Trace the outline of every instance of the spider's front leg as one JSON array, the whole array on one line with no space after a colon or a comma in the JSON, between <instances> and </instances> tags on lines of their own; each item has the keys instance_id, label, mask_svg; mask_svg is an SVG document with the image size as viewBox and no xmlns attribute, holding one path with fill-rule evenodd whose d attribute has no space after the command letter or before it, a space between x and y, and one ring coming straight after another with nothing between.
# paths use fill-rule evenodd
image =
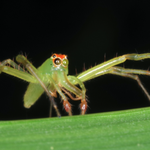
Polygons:
<instances>
[{"instance_id":1,"label":"spider's front leg","mask_svg":"<svg viewBox=\"0 0 150 150\"><path fill-rule=\"evenodd\" d=\"M3 72L10 75L14 76L23 80L28 81L26 82L36 83L37 81L31 74L25 71L25 69L23 69L20 65L16 64L13 60L9 59L7 59L1 62L0 63L0 73Z\"/></svg>"},{"instance_id":2,"label":"spider's front leg","mask_svg":"<svg viewBox=\"0 0 150 150\"><path fill-rule=\"evenodd\" d=\"M50 93L53 93L51 94L53 97L57 97L56 91L57 92L58 92L61 97L61 98L63 101L63 105L65 110L68 114L70 117L72 114L71 105L68 101L68 99L64 93L62 92L63 90L62 86L61 86L54 80L50 74L48 74L47 77L51 82L51 83L48 87ZM50 115L51 117L51 113L50 111Z\"/></svg>"},{"instance_id":3,"label":"spider's front leg","mask_svg":"<svg viewBox=\"0 0 150 150\"><path fill-rule=\"evenodd\" d=\"M86 112L88 106L87 103L86 98L86 94L85 96L86 90L84 84L77 78L74 76L67 76L67 78L66 82L63 83L63 87L65 88L76 95L77 96L76 98L70 97L72 100L81 100L80 108L81 112L81 113L83 116ZM81 88L81 90L77 87L74 85L73 85L74 83L79 84L79 85Z\"/></svg>"},{"instance_id":4,"label":"spider's front leg","mask_svg":"<svg viewBox=\"0 0 150 150\"><path fill-rule=\"evenodd\" d=\"M63 101L63 105L66 112L70 115L72 115L72 112L71 105L68 101L68 98L65 96L67 95L73 100L81 100L80 109L81 109L81 113L82 115L85 114L85 113L87 109L87 104L86 100L85 95L86 90L83 83L80 80L73 76L67 76L65 72L61 70L62 71L55 72L55 70L53 75L47 75L47 79L48 77L51 81L52 85L50 90L53 91L54 89L58 92L61 97L61 98ZM82 90L81 90L70 82L74 82L72 81L76 81L80 86ZM74 98L71 94L71 93L75 94L77 97Z\"/></svg>"}]
</instances>

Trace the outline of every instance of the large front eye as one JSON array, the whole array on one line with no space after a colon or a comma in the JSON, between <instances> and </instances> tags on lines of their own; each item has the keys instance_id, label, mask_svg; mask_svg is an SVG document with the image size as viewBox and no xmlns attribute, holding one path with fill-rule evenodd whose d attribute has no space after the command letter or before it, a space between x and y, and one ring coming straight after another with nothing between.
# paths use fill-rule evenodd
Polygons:
<instances>
[{"instance_id":1,"label":"large front eye","mask_svg":"<svg viewBox=\"0 0 150 150\"><path fill-rule=\"evenodd\" d=\"M69 63L67 59L63 59L62 63L64 67L67 67Z\"/></svg>"},{"instance_id":2,"label":"large front eye","mask_svg":"<svg viewBox=\"0 0 150 150\"><path fill-rule=\"evenodd\" d=\"M55 65L60 65L61 64L61 60L58 58L57 57L54 61Z\"/></svg>"}]
</instances>

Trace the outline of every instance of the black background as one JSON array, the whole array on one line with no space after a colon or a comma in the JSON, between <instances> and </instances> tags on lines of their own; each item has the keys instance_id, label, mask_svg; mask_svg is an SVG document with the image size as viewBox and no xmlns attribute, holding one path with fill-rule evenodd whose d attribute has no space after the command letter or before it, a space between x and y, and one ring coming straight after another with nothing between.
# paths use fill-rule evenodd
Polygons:
<instances>
[{"instance_id":1,"label":"black background","mask_svg":"<svg viewBox=\"0 0 150 150\"><path fill-rule=\"evenodd\" d=\"M1 30L0 59L1 61L8 58L12 59L20 53L27 54L28 58L33 64L36 67L40 66L52 53L60 53L67 54L69 59L69 74L74 76L76 68L78 72L82 72L84 63L86 69L97 64L101 63L114 57L129 53L145 53L150 52L150 5L149 1L136 0L116 1L97 1L93 2L89 1L82 1L78 2L73 0L71 1L61 1L40 2L32 1L8 2L6 1L1 4ZM147 98L136 82L130 79L112 75L105 75L87 82L85 84L87 90L87 94L89 102L89 107L86 113L92 113L119 110L142 107L149 106L149 102ZM24 119L48 117L49 113L49 101L45 93L30 109L25 109L23 106L23 96L28 84L29 83L3 73L0 76L0 120L5 120ZM150 60L143 60L138 62L128 61L120 65L129 68L143 69L147 70L150 66ZM150 93L150 77L146 76L139 76L142 82ZM71 102L73 105L73 114L80 114L79 102ZM68 114L63 109L62 104L58 98L56 101L63 116ZM52 116L56 116L54 110Z\"/></svg>"}]
</instances>

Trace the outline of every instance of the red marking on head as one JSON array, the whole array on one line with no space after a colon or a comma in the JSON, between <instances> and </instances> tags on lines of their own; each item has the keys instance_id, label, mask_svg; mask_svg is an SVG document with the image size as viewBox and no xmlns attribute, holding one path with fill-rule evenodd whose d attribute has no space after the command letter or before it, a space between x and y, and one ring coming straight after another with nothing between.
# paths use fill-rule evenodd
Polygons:
<instances>
[{"instance_id":1,"label":"red marking on head","mask_svg":"<svg viewBox=\"0 0 150 150\"><path fill-rule=\"evenodd\" d=\"M52 58L55 54L56 57L52 59L58 58L63 59L67 57L67 55L61 54L56 54L56 53L52 55Z\"/></svg>"},{"instance_id":2,"label":"red marking on head","mask_svg":"<svg viewBox=\"0 0 150 150\"><path fill-rule=\"evenodd\" d=\"M57 53L57 57L58 57L62 59L66 58L66 55L58 54Z\"/></svg>"}]
</instances>

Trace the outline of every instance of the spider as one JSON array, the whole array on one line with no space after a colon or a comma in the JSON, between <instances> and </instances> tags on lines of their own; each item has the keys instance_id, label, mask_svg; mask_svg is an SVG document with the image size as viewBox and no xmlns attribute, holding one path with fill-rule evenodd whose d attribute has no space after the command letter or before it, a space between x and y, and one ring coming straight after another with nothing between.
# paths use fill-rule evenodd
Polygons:
<instances>
[{"instance_id":1,"label":"spider","mask_svg":"<svg viewBox=\"0 0 150 150\"><path fill-rule=\"evenodd\" d=\"M63 104L64 108L70 117L72 114L71 104L68 101L68 97L73 100L81 100L80 108L82 116L85 114L88 106L86 98L86 89L83 83L84 82L105 74L112 74L130 78L136 80L141 88L144 92L150 101L150 96L149 94L141 82L137 74L150 75L150 71L145 70L133 69L126 69L122 67L115 66L122 63L128 60L132 60L136 61L144 59L150 58L150 53L136 54L137 53L123 55L109 60L104 62L89 69L75 76L68 75L68 66L69 62L67 58L67 55L54 53L51 57L46 60L40 67L36 68L31 64L25 56L19 54L16 58L16 61L21 64L16 63L10 59L3 60L0 64L0 73L3 72L29 82L27 89L24 95L24 107L29 108L35 103L44 92L46 93L50 100L54 109L55 109L57 116L60 117L61 115L54 100L57 96L57 92L61 97ZM79 89L76 85L80 85ZM71 96L73 92L74 96ZM22 65L23 67L19 66Z\"/></svg>"}]
</instances>

